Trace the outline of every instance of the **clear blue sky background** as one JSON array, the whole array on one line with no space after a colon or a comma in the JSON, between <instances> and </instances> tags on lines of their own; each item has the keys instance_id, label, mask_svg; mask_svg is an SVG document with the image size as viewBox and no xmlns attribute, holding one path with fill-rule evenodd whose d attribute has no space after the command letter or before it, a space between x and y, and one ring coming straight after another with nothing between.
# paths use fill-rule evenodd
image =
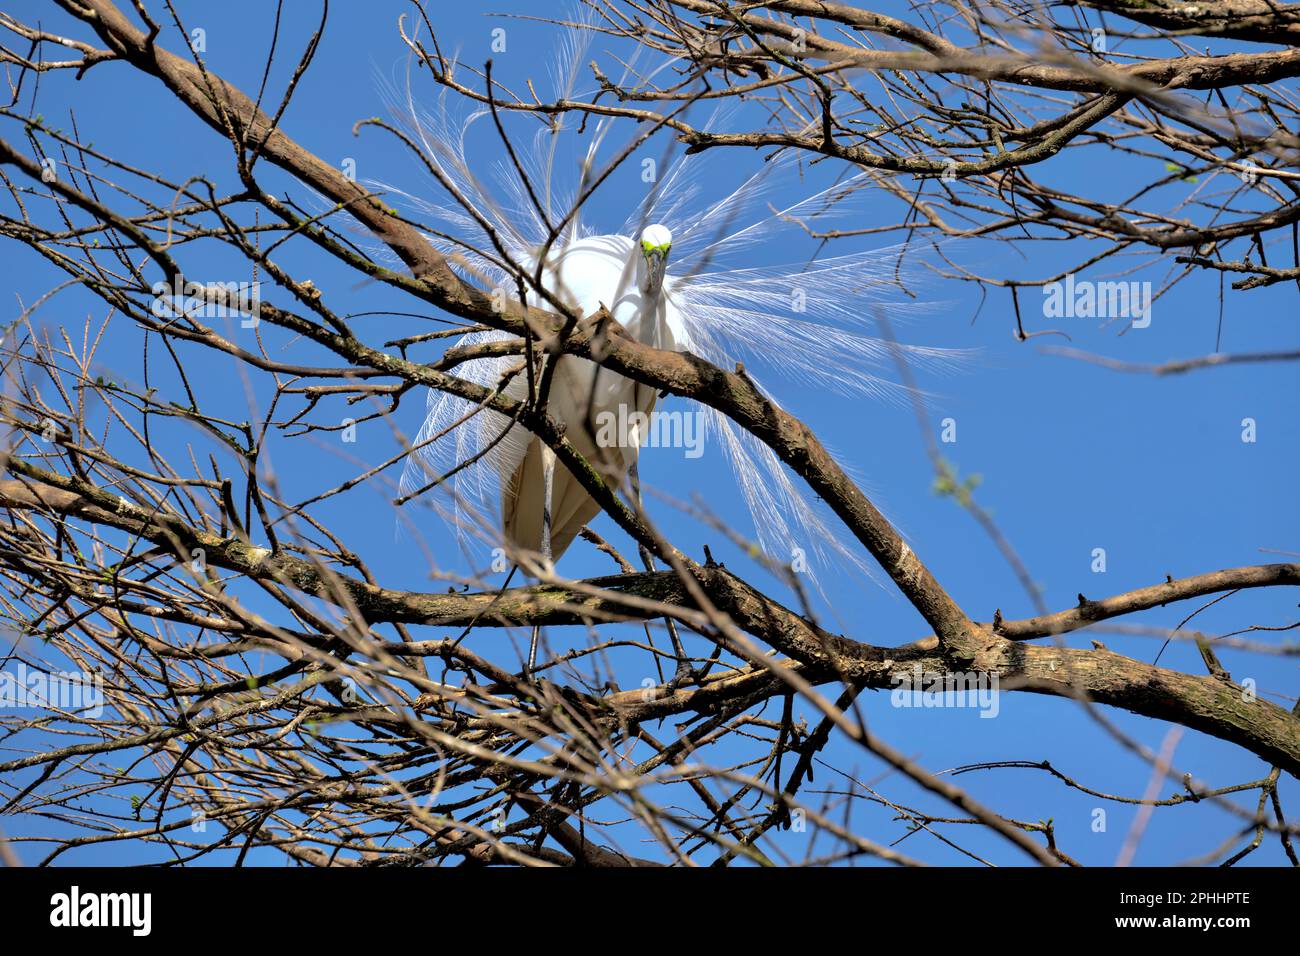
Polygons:
<instances>
[{"instance_id":1,"label":"clear blue sky background","mask_svg":"<svg viewBox=\"0 0 1300 956\"><path fill-rule=\"evenodd\" d=\"M979 357L958 374L922 380L934 395L928 420L956 419L959 441L943 449L963 475L982 475L977 496L1032 571L1051 609L1180 576L1282 559L1268 550L1297 551L1297 372L1295 364L1230 367L1165 378L1117 372L1040 352L1057 338L1016 342L1009 296L993 294L974 320L980 297L972 286L935 280L923 290L938 305L899 333L909 342L979 349ZM978 619L1032 614L1029 600L982 530L953 501L931 492L932 474L911 408L851 403L816 391L786 388L778 394L854 470L956 600ZM1076 705L1026 694L1004 694L998 719L980 719L974 710L899 710L881 693L861 699L874 730L933 771L985 760L1052 760L1064 772L1096 790L1139 797L1150 770L1105 734ZM406 58L394 25L404 3L335 3L321 49L282 124L292 137L330 162L355 158L359 175L434 193L419 169L380 132L351 135L354 121L383 113L376 77L400 73ZM179 180L200 172L233 189L229 145L176 106L158 84L121 65L108 63L77 85L66 71L42 77L39 111L62 127L73 107L82 136L113 156ZM1109 865L1118 855L1135 809L1070 791L1037 771L1001 770L955 778L980 799L1008 816L1036 820L1051 813L1062 848L1086 864ZM1152 326L1123 335L1085 318L1054 320L1078 348L1135 362L1159 362L1213 352L1219 320L1217 276L1194 275L1156 303ZM491 54L503 80L544 79L555 28L508 22L507 52L490 54L490 11L535 11L537 4L470 1L433 5L441 46L478 65ZM391 587L432 588L420 548L408 537L394 538L390 487L377 482L320 513ZM260 83L274 5L244 1L221 4L178 3L187 23L207 30L207 62L248 92ZM354 446L271 437L271 461L288 499L303 499L390 455L395 445L386 425L367 426ZM853 637L879 644L905 643L928 633L920 617L889 588L833 572L823 575L831 606L823 620ZM1297 289L1283 285L1247 293L1226 292L1222 321L1223 352L1297 349ZM643 479L679 499L696 494L740 529L750 527L723 458L709 450L694 462L666 450L645 456ZM1213 851L1237 824L1219 809L1190 805L1157 811L1137 857L1139 864L1172 863ZM320 287L338 310L410 310L412 304L302 250L288 249L283 262ZM1240 749L1189 730L1176 751L1176 766L1217 787L1258 778L1269 768ZM1196 626L1210 634L1296 620L1296 591L1278 589L1232 596L1196 618ZM985 272L1033 279L1086 254L1085 247L1027 246L1027 257L1014 256L1003 244L963 243L951 255ZM31 252L0 245L0 284L10 316L62 279ZM1289 708L1300 685L1293 659L1223 652L1220 658L1237 679L1254 676L1263 695ZM1158 170L1066 154L1046 177L1057 184L1122 189ZM231 361L197 348L184 356L201 392L240 419L248 416ZM836 741L824 756L899 802L943 810L868 756ZM588 218L617 226L644 189L634 163L622 169L592 203ZM655 513L672 539L697 555L704 541L759 584L766 578L707 531L660 505ZM141 334L118 318L99 358L106 371L139 381ZM37 324L72 326L105 312L100 302L73 290L37 312ZM705 195L729 191L759 160L746 151L710 165ZM85 38L85 32L48 5L20 0L9 7L19 19ZM124 863L160 859L159 849L119 846L64 856L63 862ZM418 321L380 317L357 320L375 343L431 327ZM281 41L296 53L316 22L308 4L291 4ZM1158 750L1168 726L1120 712L1108 713L1125 732ZM753 251L755 264L796 260L812 248L793 228L787 240ZM863 810L863 835L888 843L904 832L887 811ZM908 852L938 864L969 862L922 834L902 845ZM576 547L560 567L574 576L608 571L608 560ZM1108 647L1150 661L1159 641L1104 634ZM192 273L233 279L229 255L187 260ZM990 837L961 833L969 847L1003 862L1021 861ZM1198 673L1203 669L1193 646L1167 649L1161 664ZM1191 602L1146 614L1140 623L1173 627L1198 604ZM866 207L861 225L899 219L901 207L884 197ZM49 821L12 817L1 822L10 835L49 834ZM412 436L423 414L423 397L403 403L397 421ZM455 553L432 518L421 518L441 560L454 564ZM1036 291L1021 296L1027 328L1043 328ZM1247 862L1285 862L1272 838ZM1284 780L1283 801L1295 818L1300 788ZM306 191L265 170L267 179L307 203ZM293 56L282 59L269 87L278 96ZM1242 443L1241 420L1257 420L1258 441ZM1107 831L1093 832L1093 807L1107 808ZM1106 573L1090 570L1094 548L1107 551ZM822 772L810 790L844 783ZM21 142L21 129L11 121L0 134ZM803 855L798 835L789 834L788 852ZM1269 261L1287 263L1289 253L1278 248ZM1136 277L1160 281L1163 268Z\"/></svg>"}]
</instances>

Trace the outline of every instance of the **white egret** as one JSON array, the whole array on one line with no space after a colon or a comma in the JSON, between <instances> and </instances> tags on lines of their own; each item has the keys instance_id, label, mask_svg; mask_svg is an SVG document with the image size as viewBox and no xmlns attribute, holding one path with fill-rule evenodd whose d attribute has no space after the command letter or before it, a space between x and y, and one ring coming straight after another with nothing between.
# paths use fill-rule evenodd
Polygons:
<instances>
[{"instance_id":1,"label":"white egret","mask_svg":"<svg viewBox=\"0 0 1300 956\"><path fill-rule=\"evenodd\" d=\"M526 185L513 161L488 164L469 154L467 132L491 112L484 108L466 118L448 107L446 90L433 111L416 106L408 84L391 105L456 198L435 203L389 184L374 184L438 221L430 238L467 280L497 291L515 290L519 276L534 276L543 247L548 249L540 284L586 316L604 304L633 335L660 348L690 351L726 369L743 359L758 386L769 369L804 387L856 400L906 392L903 387L872 372L873 366L893 369L899 348L913 364L949 363L953 351L888 343L867 333L874 304L889 306L881 291L898 283L900 264L895 250L870 250L783 266L755 267L749 253L766 246L789 221L852 213L855 200L871 191L866 173L754 216L759 200L771 197L793 161L778 156L717 201L701 203L701 157L686 156L667 165L618 230L597 232L586 224L586 207L569 214L596 169L596 154L615 121L604 119L569 130L560 115L518 156L530 180ZM498 525L509 544L557 560L599 508L580 484L531 433L492 410L481 410L448 393L430 392L428 411L401 481L404 498L434 486L450 493L450 508L433 500L466 545L473 530ZM858 549L835 533L768 447L712 408L700 406L705 441L729 460L764 553L783 563L799 547L813 567L835 555L844 563L866 569ZM599 412L653 411L655 391L575 356L559 358L546 411L568 427L566 435L612 487L618 488L636 463L637 447L631 435L612 448L598 448L590 430ZM489 389L502 387L516 401L528 394L518 354L467 361L455 373ZM557 100L574 100L587 38L574 29L561 46ZM562 140L586 134L585 157L568 164ZM457 344L467 346L510 338L506 333L490 330L468 334ZM534 289L529 304L544 306Z\"/></svg>"},{"instance_id":2,"label":"white egret","mask_svg":"<svg viewBox=\"0 0 1300 956\"><path fill-rule=\"evenodd\" d=\"M744 360L749 376L777 400L765 383L769 371L793 381L799 388L855 401L906 396L905 388L873 370L894 367L896 347L916 366L948 365L956 351L889 343L866 332L873 303L889 304L880 291L897 282L892 250L853 253L793 265L761 267L745 264L746 253L768 242L787 218L815 215L829 197L852 189L852 183L815 194L753 221L744 214L770 190L765 168L718 201L700 205L691 167L696 163L689 157L677 164L615 234L594 234L576 217L557 241L542 282L549 291L562 294L584 317L604 303L634 335L659 347L692 352L726 369ZM451 492L450 504L433 501L467 546L473 529L495 524L496 505L532 493L541 501L542 452L531 434L490 409L468 417L473 404L435 390L401 481L404 497L453 472L440 487ZM862 569L861 555L830 527L768 447L710 407L699 406L706 444L727 458L752 517L758 543L767 554L788 561L793 546L803 547L813 564L826 564L832 555ZM429 155L490 222L497 238L528 275L535 269L536 251L547 235L547 225L530 208L518 182L507 174L491 189L471 173L459 127L441 126L442 117L423 117L420 128L437 123L437 132L426 132ZM664 272L652 319L641 319L638 308L646 297L640 283L650 262L633 239L648 221L672 233L672 266ZM565 492L554 491L552 556L558 558L596 508L564 474ZM492 390L509 376L506 394L517 401L528 394L518 355L476 359L457 367L456 374ZM431 239L453 262L470 263L463 275L490 288L513 289L513 278L489 257L433 235ZM542 552L540 513L530 506L528 520L508 516L502 526L516 545ZM408 194L406 200L425 213L436 215L458 235L474 236L478 223L455 207L433 204ZM562 388L549 398L548 412L573 428L594 418L593 409L571 403ZM469 347L512 337L490 329L465 335L457 344ZM594 373L592 363L567 355L560 365ZM632 461L613 456L615 488ZM602 369L598 382L612 390L621 377ZM516 491L509 488L524 461L530 462ZM456 465L479 456L479 465L457 470ZM568 434L575 442L592 439L579 430ZM517 200L507 207L498 202L503 194Z\"/></svg>"},{"instance_id":3,"label":"white egret","mask_svg":"<svg viewBox=\"0 0 1300 956\"><path fill-rule=\"evenodd\" d=\"M664 291L665 269L672 242L671 231L656 223L642 230L639 243L620 235L593 236L573 242L547 261L542 273L542 285L581 315L592 315L602 306L639 341L660 349L675 348L672 326L682 324ZM636 426L654 411L657 391L582 358L564 355L558 359L547 399L547 412L565 426L567 438L613 489L620 488L637 457L640 441ZM539 552L546 561L558 560L584 525L599 512L599 506L567 468L557 468L554 452L539 439L512 442L496 461L502 496L502 523L505 536L517 547ZM597 426L608 421L633 423L631 432L602 447L597 437L610 431ZM517 374L505 391L518 401L526 398L526 380Z\"/></svg>"}]
</instances>

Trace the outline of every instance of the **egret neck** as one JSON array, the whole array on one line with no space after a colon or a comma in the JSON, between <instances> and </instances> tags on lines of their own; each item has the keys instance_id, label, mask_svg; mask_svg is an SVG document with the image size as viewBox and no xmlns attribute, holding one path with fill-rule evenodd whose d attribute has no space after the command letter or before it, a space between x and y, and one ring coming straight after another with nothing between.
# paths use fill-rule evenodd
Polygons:
<instances>
[{"instance_id":1,"label":"egret neck","mask_svg":"<svg viewBox=\"0 0 1300 956\"><path fill-rule=\"evenodd\" d=\"M672 235L668 228L660 224L652 224L643 230L640 238L641 254L643 262L639 286L646 307L643 311L640 333L641 340L657 348L662 348L662 330L664 319L663 288L668 258L672 243Z\"/></svg>"}]
</instances>

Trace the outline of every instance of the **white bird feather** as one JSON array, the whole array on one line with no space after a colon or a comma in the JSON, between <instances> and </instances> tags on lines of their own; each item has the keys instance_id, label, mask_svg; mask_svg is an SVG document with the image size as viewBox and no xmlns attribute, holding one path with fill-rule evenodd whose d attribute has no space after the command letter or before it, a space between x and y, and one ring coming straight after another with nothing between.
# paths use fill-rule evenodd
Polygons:
<instances>
[{"instance_id":1,"label":"white bird feather","mask_svg":"<svg viewBox=\"0 0 1300 956\"><path fill-rule=\"evenodd\" d=\"M845 210L846 201L870 186L864 173L780 209L754 211L760 199L773 195L793 162L777 157L720 199L702 203L698 156L676 160L616 233L629 246L647 223L662 223L673 231L672 257L664 286L673 348L692 352L726 369L741 360L767 367L802 387L824 389L848 399L896 399L908 390L879 372L894 365L898 348L912 364L943 367L964 356L957 351L892 344L867 333L872 307L892 310L889 289L896 286L898 249L880 249L835 256L783 267L742 265L746 251L769 242L792 219ZM500 157L486 166L470 154L465 137L474 124L491 114L484 108L459 117L448 106L445 89L434 111L416 105L409 86L399 95L390 90L390 106L425 152L425 157L486 220L511 259L532 271L552 224L570 211L614 122L607 117L592 123L582 163L560 163L562 139L574 135L560 115L555 129L542 129L519 157L546 214L538 210L514 166ZM454 396L434 391L400 483L403 496L411 496L477 454L480 464L457 471L449 481L451 508L436 505L464 543L475 526L488 538L504 481L526 454L532 435L488 409L464 419L474 406ZM820 565L837 556L862 569L861 552L829 526L770 448L717 411L702 405L707 439L723 450L753 519L756 538L764 553L783 564L798 547ZM515 277L497 261L484 230L454 199L434 203L389 184L375 184L433 219L447 236L429 236L465 278L488 289L515 290ZM588 39L585 31L569 29L554 70L557 98L574 98ZM511 356L465 362L455 373L490 390L520 358ZM576 212L550 249L551 259L597 235ZM485 331L466 335L456 345L471 345L510 338L505 332ZM521 398L522 376L515 377L512 397ZM775 403L777 393L758 383ZM486 181L474 171L487 169Z\"/></svg>"}]
</instances>

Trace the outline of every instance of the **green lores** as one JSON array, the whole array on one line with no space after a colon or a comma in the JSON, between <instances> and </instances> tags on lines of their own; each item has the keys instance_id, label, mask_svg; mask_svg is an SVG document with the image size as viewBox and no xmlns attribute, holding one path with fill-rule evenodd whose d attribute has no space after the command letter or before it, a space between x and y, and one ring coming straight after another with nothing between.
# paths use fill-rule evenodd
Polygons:
<instances>
[{"instance_id":1,"label":"green lores","mask_svg":"<svg viewBox=\"0 0 1300 956\"><path fill-rule=\"evenodd\" d=\"M648 257L657 254L666 257L671 247L671 242L667 242L659 244L654 244L643 239L641 243L644 254Z\"/></svg>"}]
</instances>

